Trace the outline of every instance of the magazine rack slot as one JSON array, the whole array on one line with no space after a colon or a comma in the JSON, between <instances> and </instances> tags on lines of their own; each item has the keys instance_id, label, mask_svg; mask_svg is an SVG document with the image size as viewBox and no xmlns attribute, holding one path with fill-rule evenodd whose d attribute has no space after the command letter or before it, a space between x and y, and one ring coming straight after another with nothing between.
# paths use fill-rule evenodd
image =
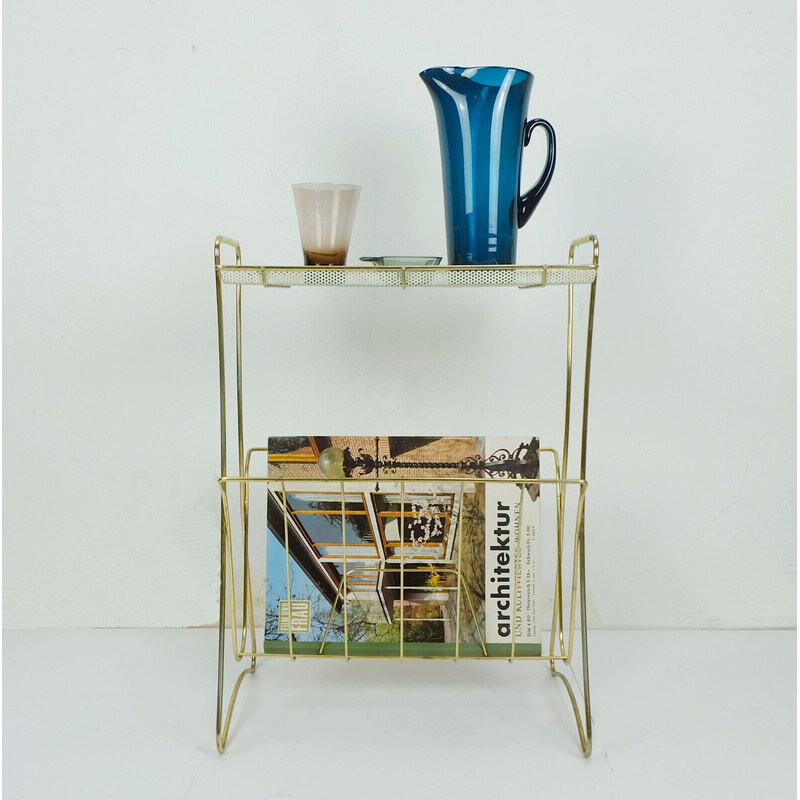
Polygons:
<instances>
[{"instance_id":1,"label":"magazine rack slot","mask_svg":"<svg viewBox=\"0 0 800 800\"><path fill-rule=\"evenodd\" d=\"M222 500L224 537L227 566L225 581L227 585L226 604L230 611L234 658L288 657L292 659L323 656L349 659L356 658L395 657L458 660L476 658L513 661L530 660L560 661L569 664L572 660L577 611L577 594L580 582L579 560L581 535L580 523L587 484L586 480L561 478L517 479L479 478L447 479L448 484L460 484L459 494L462 502L465 484L511 484L519 486L520 497L528 486L554 487L557 499L564 496L569 486L578 489L577 510L578 520L570 542L573 555L571 575L568 579L570 589L567 627L563 623L565 606L562 592L564 560L564 529L561 520L556 525L556 559L554 577L553 623L548 653L526 654L517 651L515 626L511 626L511 641L503 651L498 646L488 647L477 625L478 645L464 654L460 613L465 608L473 622L478 619L469 592L463 592L460 551L452 568L415 564L414 571L453 575L454 586L438 586L438 591L454 591L457 597L453 654L417 655L405 652L406 638L401 636L395 652L375 654L353 650L353 641L348 635L350 624L346 585L352 573L363 572L399 575L401 581L396 588L401 590L434 591L429 587L405 585L410 558L403 556L397 561L346 568L335 592L342 605L342 623L345 630L341 652L329 643L330 622L336 613L336 606L332 607L321 646L299 650L291 636L287 636L285 652L277 647L271 650L258 647L253 626L255 618L251 591L250 563L241 547L243 596L239 607L235 583L236 563L233 544L230 491L243 493L246 487L262 486L279 498L285 498L294 483L307 488L316 484L324 491L336 486L343 498L349 481L271 479L264 477L247 476L219 478ZM293 629L293 603L298 602L291 589L292 578L287 557L287 595L280 600L286 603L289 630ZM282 499L283 551L288 552L291 511ZM407 484L431 484L431 478L408 478L393 482L400 485L404 496ZM521 513L515 528L516 565L520 565L519 550L522 539L518 534L525 519ZM515 606L520 601L519 570L516 569L511 597ZM412 621L403 614L398 619L404 633L405 623ZM460 513L456 526L460 537L463 517ZM344 538L343 549L345 564L349 547ZM242 543L246 537L246 527L240 523ZM242 608L241 632L239 628L238 607ZM251 638L251 649L245 649L248 632ZM554 452L543 448L540 452Z\"/></svg>"},{"instance_id":2,"label":"magazine rack slot","mask_svg":"<svg viewBox=\"0 0 800 800\"><path fill-rule=\"evenodd\" d=\"M221 445L220 607L217 697L217 748L225 751L232 714L242 681L263 657L314 658L422 658L527 661L548 661L552 675L564 683L575 717L583 755L591 754L591 722L586 625L585 538L586 453L591 346L599 250L595 236L586 236L571 243L568 264L560 266L456 268L444 267L344 267L333 270L292 267L242 267L241 250L235 240L218 237L214 247L220 368ZM348 537L347 498L364 479L321 479L257 476L251 474L252 457L268 450L260 446L245 450L242 396L242 286L353 285L391 287L488 285L551 289L561 284L567 286L566 383L564 401L564 434L561 449L540 446L538 453L550 455L552 477L512 478L481 474L445 479L459 500L453 522L458 549L446 566L422 563L405 539L407 499L419 484L431 484L437 479L412 477L381 478L399 497L399 548L369 564ZM517 626L512 624L510 642L495 644L486 641L464 573L462 540L465 494L469 486L506 483L519 490L519 514L514 524L515 532L524 531L523 507L526 491L554 493L555 529L539 533L553 545L554 564L541 564L541 574L550 576L553 589L552 610L539 618L550 623L549 641L534 652L517 642ZM332 598L321 641L301 641L294 634L309 622L310 606L293 593L290 547L293 519L288 497L297 484L340 498L325 515L341 518L341 578L331 586ZM260 640L254 606L250 558L251 500L266 497L268 509L278 509L278 524L269 526L285 551L286 593L280 595L277 630L286 634L285 639ZM385 646L359 642L357 635L365 620L354 617L351 600L364 574L378 575L378 585L387 584L399 599L396 639L388 630ZM583 370L579 473L569 478L573 387L574 289L584 284L589 295ZM228 476L227 397L222 286L235 284L236 415L237 419L236 474ZM446 627L452 636L438 653L423 652L410 637L421 621L407 610L421 592L444 596L439 617L426 617L426 623ZM224 673L228 620L230 624L230 647L236 662L249 658L249 665L237 676L224 714ZM558 664L571 665L579 626L582 680L577 692ZM521 602L520 577L522 535L514 535L513 608ZM592 244L592 265L573 265L575 249L584 244ZM221 266L221 246L234 248L236 265Z\"/></svg>"}]
</instances>

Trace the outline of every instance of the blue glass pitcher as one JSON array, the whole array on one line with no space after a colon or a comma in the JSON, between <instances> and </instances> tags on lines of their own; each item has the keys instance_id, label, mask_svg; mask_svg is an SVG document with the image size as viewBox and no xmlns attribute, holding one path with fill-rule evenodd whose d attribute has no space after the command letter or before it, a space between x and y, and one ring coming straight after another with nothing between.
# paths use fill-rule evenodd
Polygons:
<instances>
[{"instance_id":1,"label":"blue glass pitcher","mask_svg":"<svg viewBox=\"0 0 800 800\"><path fill-rule=\"evenodd\" d=\"M483 67L436 67L424 70L420 75L429 90L435 104L441 151L449 264L515 264L517 232L529 219L551 181L555 165L556 143L554 128L544 119L525 120L534 76L525 70L493 66ZM520 173L523 147L529 143L533 129L541 126L546 131L548 146L546 165L536 184L525 194L520 194Z\"/></svg>"}]
</instances>

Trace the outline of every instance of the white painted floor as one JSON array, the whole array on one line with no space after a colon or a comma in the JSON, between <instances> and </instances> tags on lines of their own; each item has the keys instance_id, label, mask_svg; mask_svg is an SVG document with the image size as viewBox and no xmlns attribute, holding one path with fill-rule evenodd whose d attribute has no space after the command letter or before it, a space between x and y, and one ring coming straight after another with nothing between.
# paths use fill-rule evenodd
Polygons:
<instances>
[{"instance_id":1,"label":"white painted floor","mask_svg":"<svg viewBox=\"0 0 800 800\"><path fill-rule=\"evenodd\" d=\"M594 752L588 761L581 756L567 693L543 663L407 662L261 659L255 675L247 677L239 697L226 755L218 756L214 743L216 633L212 630L64 630L3 632L3 793L8 800L55 798L228 798L246 790L260 798L404 798L624 798L716 798L796 798L796 632L591 631L590 635ZM229 659L228 684L234 680L234 663Z\"/></svg>"}]
</instances>

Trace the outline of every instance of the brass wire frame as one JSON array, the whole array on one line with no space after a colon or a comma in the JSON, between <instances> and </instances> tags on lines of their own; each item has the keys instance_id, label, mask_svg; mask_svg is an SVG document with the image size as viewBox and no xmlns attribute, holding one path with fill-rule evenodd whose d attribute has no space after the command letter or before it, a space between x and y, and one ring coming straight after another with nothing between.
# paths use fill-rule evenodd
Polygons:
<instances>
[{"instance_id":1,"label":"brass wire frame","mask_svg":"<svg viewBox=\"0 0 800 800\"><path fill-rule=\"evenodd\" d=\"M405 582L404 536L400 536L400 566L359 567L360 571L399 572L401 606L399 656L363 656L350 654L348 636L345 486L348 480L320 479L312 481L327 486L338 484L341 497L343 576L336 593L342 600L344 620L344 655L324 653L328 630L318 653L294 653L292 635L288 636L289 654L257 652L249 556L249 485L280 486L283 500L284 534L287 574L287 596L291 602L291 576L289 566L287 484L312 482L307 479L272 479L249 475L252 453L267 451L263 446L244 450L242 387L241 284L236 284L235 326L238 456L238 476L227 475L226 375L222 291L222 273L239 269L260 270L267 288L289 288L266 284L267 267L242 267L239 242L219 235L214 245L220 377L221 469L218 484L221 492L219 637L216 726L217 751L223 753L227 742L233 710L243 678L254 671L259 657L321 657L418 658L404 652ZM503 482L519 486L521 499L527 485L554 486L556 494L556 575L549 652L537 656L517 655L515 629L512 625L511 656L489 656L481 635L481 656L462 656L460 650L461 547L455 570L437 570L455 575L457 596L455 655L452 660L471 659L548 660L551 674L563 681L573 710L583 755L589 757L592 747L592 726L589 686L584 544L585 530L586 455L590 370L599 250L597 236L589 235L572 241L569 251L569 270L592 270L587 321L581 428L580 478L567 478L571 424L574 310L574 284L567 284L568 291L564 435L561 460L555 448L541 448L539 452L552 454L555 478L521 479L476 478L448 479L448 483L460 483L460 501L466 484ZM565 638L563 590L562 579L567 487L578 487L568 622ZM239 639L233 553L228 486L238 486L242 537L242 631ZM250 665L237 676L223 721L225 644L228 596L230 600L233 659L250 658ZM576 621L576 598L580 606L583 715L568 677L556 669L556 662L571 665ZM406 272L449 269L445 267L379 267L372 265L341 269L400 274L402 289L407 287ZM592 265L574 266L574 251L583 244L592 244ZM430 483L431 478L400 479L401 504L400 531L404 529L405 483ZM233 247L237 266L221 266L221 245ZM522 289L547 287L547 270L566 268L541 266L541 284L523 285ZM519 565L521 534L517 536L515 564ZM518 570L514 572L514 601L518 591ZM292 629L292 605L288 603L289 629ZM465 593L474 619L475 614L469 593ZM517 530L522 531L522 502ZM249 629L252 649L245 649ZM457 537L460 541L461 516L459 512Z\"/></svg>"}]
</instances>

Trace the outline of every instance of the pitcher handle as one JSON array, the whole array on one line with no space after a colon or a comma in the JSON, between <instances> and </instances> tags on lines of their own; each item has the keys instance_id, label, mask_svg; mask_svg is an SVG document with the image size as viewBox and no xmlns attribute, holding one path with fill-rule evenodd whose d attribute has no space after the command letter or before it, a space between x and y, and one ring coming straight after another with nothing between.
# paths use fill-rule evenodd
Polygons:
<instances>
[{"instance_id":1,"label":"pitcher handle","mask_svg":"<svg viewBox=\"0 0 800 800\"><path fill-rule=\"evenodd\" d=\"M544 128L547 136L548 148L546 164L536 184L526 193L520 196L518 202L518 228L522 228L531 216L549 185L554 172L556 156L556 141L555 132L552 125L544 119L534 119L525 121L524 130L523 146L528 146L534 128L540 126Z\"/></svg>"}]
</instances>

